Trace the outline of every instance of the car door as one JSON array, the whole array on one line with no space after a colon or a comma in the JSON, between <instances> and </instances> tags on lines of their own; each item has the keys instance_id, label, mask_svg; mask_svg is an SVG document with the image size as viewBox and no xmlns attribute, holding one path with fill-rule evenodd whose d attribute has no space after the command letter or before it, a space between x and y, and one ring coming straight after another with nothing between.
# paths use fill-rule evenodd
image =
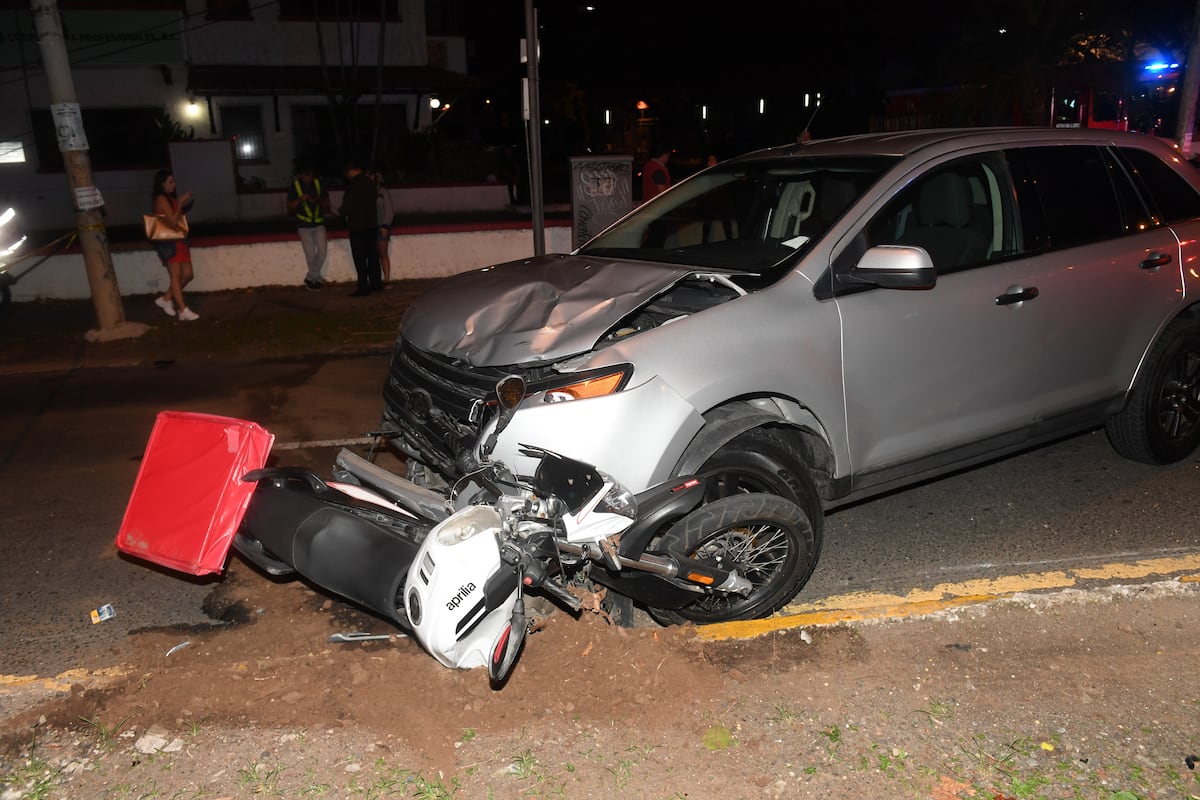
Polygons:
<instances>
[{"instance_id":1,"label":"car door","mask_svg":"<svg viewBox=\"0 0 1200 800\"><path fill-rule=\"evenodd\" d=\"M1036 356L1041 364L1042 414L1050 418L1060 414L1094 412L1102 416L1105 404L1119 403L1130 384L1142 356L1182 300L1181 246L1174 233L1149 211L1131 184L1129 173L1109 149L1090 146L1026 147L1008 154L1023 215L1025 248L1044 253L1028 258L1037 275L1038 302L1049 310Z\"/></svg>"},{"instance_id":2,"label":"car door","mask_svg":"<svg viewBox=\"0 0 1200 800\"><path fill-rule=\"evenodd\" d=\"M1046 324L1043 304L1035 291L1043 266L1020 258L1019 221L1003 155L996 152L954 160L919 174L870 220L835 261L835 271L869 247L884 244L919 246L929 252L939 275L936 286L928 290L869 290L843 294L836 299L841 319L848 446L855 483L885 481L887 469L921 470L910 462L926 457L936 459L969 443L986 450L987 440L1019 429L1039 414L1042 372L1038 357Z\"/></svg>"}]
</instances>

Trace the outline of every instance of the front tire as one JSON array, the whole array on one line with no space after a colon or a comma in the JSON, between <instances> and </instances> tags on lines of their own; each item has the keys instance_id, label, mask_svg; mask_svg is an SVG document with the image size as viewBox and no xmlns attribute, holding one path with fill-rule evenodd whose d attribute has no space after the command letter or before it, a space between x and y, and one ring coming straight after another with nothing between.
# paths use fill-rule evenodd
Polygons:
<instances>
[{"instance_id":1,"label":"front tire","mask_svg":"<svg viewBox=\"0 0 1200 800\"><path fill-rule=\"evenodd\" d=\"M1190 320L1179 320L1169 325L1152 348L1134 385L1124 409L1106 421L1106 431L1111 444L1119 454L1132 460L1150 464L1165 464L1182 460L1192 453L1200 442L1200 323Z\"/></svg>"},{"instance_id":2,"label":"front tire","mask_svg":"<svg viewBox=\"0 0 1200 800\"><path fill-rule=\"evenodd\" d=\"M824 514L818 495L804 460L780 429L756 428L739 435L721 447L702 466L696 473L706 483L705 502L710 503L721 498L753 493L773 494L791 501L799 506L810 523L807 529L808 564L799 581L800 586L806 583L816 565L822 546Z\"/></svg>"},{"instance_id":3,"label":"front tire","mask_svg":"<svg viewBox=\"0 0 1200 800\"><path fill-rule=\"evenodd\" d=\"M814 527L807 513L794 502L774 495L753 493L728 496L703 505L678 522L661 538L656 549L710 563L724 569L735 570L754 585L748 596L714 592L702 595L683 608L672 610L653 609L651 613L658 620L669 624L686 621L709 623L765 617L782 607L795 596L810 573L816 557L810 543L814 541Z\"/></svg>"}]
</instances>

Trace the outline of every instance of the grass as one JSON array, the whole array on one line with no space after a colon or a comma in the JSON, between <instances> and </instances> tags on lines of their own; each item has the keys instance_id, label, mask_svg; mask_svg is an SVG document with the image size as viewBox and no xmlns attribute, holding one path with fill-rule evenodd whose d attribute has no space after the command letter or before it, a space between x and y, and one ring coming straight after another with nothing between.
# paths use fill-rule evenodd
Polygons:
<instances>
[{"instance_id":1,"label":"grass","mask_svg":"<svg viewBox=\"0 0 1200 800\"><path fill-rule=\"evenodd\" d=\"M238 785L243 788L248 789L255 795L270 796L282 796L282 792L278 786L281 777L285 769L282 765L266 766L257 762L253 762L238 770Z\"/></svg>"},{"instance_id":2,"label":"grass","mask_svg":"<svg viewBox=\"0 0 1200 800\"><path fill-rule=\"evenodd\" d=\"M576 737L568 753L543 742L547 733L522 730L509 750L488 741L492 737L473 727L459 728L458 742L471 742L471 761L443 774L399 767L375 750L342 752L336 761L293 760L282 751L230 770L207 790L182 775L186 758L140 779L127 762L94 749L90 766L108 779L103 800L166 798L213 800L220 797L285 797L378 800L407 797L435 800L481 797L562 798L602 789L615 796L640 796L650 784L656 788L648 797L695 796L695 775L685 764L704 760L706 770L742 761L740 752L754 759L767 748L781 748L786 763L761 763L762 777L792 796L805 796L804 788L854 780L867 796L906 798L953 797L1000 798L1004 800L1148 800L1166 796L1200 800L1200 770L1184 758L1200 749L1198 734L1131 722L1100 732L1053 728L1045 716L1025 729L1004 729L964 710L957 702L926 698L916 710L865 719L809 716L784 700L757 706L757 714L726 710L737 717L720 723L710 718L691 733L654 744L626 739L616 729L569 726ZM0 776L0 795L7 790L24 800L61 796L72 779L58 764L33 755ZM118 738L129 718L110 725L97 718L83 719L106 745ZM222 735L209 719L193 722L192 737L204 726L204 750ZM304 737L291 732L282 741L304 743ZM359 766L351 776L342 771L349 763Z\"/></svg>"},{"instance_id":3,"label":"grass","mask_svg":"<svg viewBox=\"0 0 1200 800\"><path fill-rule=\"evenodd\" d=\"M766 718L771 722L780 725L790 726L799 722L801 715L786 704L778 703L772 704L772 713Z\"/></svg>"},{"instance_id":4,"label":"grass","mask_svg":"<svg viewBox=\"0 0 1200 800\"><path fill-rule=\"evenodd\" d=\"M521 779L526 780L530 778L533 774L538 762L536 758L528 749L509 760L513 775Z\"/></svg>"},{"instance_id":5,"label":"grass","mask_svg":"<svg viewBox=\"0 0 1200 800\"><path fill-rule=\"evenodd\" d=\"M53 796L52 791L58 783L62 770L51 766L46 760L32 754L22 766L8 774L0 775L0 789L6 790L0 793L7 796L8 790L13 790L14 796L29 800L46 800Z\"/></svg>"},{"instance_id":6,"label":"grass","mask_svg":"<svg viewBox=\"0 0 1200 800\"><path fill-rule=\"evenodd\" d=\"M107 749L111 749L120 730L133 715L131 713L112 726L107 726L101 722L98 718L89 719L81 716L79 719L88 725L97 733L100 744Z\"/></svg>"}]
</instances>

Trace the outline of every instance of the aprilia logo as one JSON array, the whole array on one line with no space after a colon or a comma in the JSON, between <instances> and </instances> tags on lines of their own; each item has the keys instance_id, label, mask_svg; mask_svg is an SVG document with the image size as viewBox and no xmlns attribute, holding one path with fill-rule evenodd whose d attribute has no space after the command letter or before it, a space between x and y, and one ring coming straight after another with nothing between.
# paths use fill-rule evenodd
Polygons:
<instances>
[{"instance_id":1,"label":"aprilia logo","mask_svg":"<svg viewBox=\"0 0 1200 800\"><path fill-rule=\"evenodd\" d=\"M460 587L456 595L447 602L446 605L448 611L453 611L467 598L469 594L476 590L476 586L472 581Z\"/></svg>"}]
</instances>

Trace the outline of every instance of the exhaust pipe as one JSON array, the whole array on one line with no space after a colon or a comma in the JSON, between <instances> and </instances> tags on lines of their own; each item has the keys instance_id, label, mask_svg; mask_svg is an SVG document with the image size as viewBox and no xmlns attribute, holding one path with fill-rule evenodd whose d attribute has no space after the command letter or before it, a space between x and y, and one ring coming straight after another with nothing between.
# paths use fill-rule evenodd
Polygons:
<instances>
[{"instance_id":1,"label":"exhaust pipe","mask_svg":"<svg viewBox=\"0 0 1200 800\"><path fill-rule=\"evenodd\" d=\"M611 552L604 552L598 547L588 544L577 544L555 539L555 543L560 551L607 564L615 562L619 567L644 571L664 577L685 581L696 586L723 592L748 596L753 587L749 580L741 576L734 570L723 570L690 558L667 556L646 553L636 560Z\"/></svg>"}]
</instances>

